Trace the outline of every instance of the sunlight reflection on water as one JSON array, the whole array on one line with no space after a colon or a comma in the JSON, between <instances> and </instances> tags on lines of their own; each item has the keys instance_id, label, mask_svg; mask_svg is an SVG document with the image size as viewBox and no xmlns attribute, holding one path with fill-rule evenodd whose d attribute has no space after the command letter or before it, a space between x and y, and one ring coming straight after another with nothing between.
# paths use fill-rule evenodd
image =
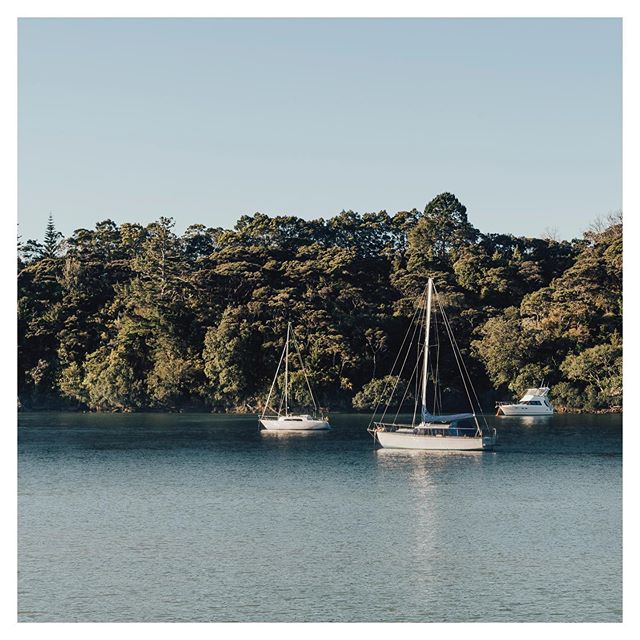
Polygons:
<instances>
[{"instance_id":1,"label":"sunlight reflection on water","mask_svg":"<svg viewBox=\"0 0 640 640\"><path fill-rule=\"evenodd\" d=\"M19 620L28 621L620 621L621 617L621 437L619 416L557 416L534 425L496 419L501 445L495 452L434 452L374 449L363 416L332 415L333 430L322 432L261 432L252 416L23 414L19 421Z\"/></svg>"}]
</instances>

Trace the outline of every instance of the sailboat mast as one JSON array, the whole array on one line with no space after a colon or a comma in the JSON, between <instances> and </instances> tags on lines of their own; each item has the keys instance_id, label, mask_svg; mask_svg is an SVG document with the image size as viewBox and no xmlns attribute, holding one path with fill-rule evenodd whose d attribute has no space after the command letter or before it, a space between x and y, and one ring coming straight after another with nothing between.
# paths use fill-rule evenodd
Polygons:
<instances>
[{"instance_id":1,"label":"sailboat mast","mask_svg":"<svg viewBox=\"0 0 640 640\"><path fill-rule=\"evenodd\" d=\"M424 415L426 411L427 397L427 380L428 368L429 346L430 321L431 315L432 290L433 286L433 279L429 277L427 291L427 307L425 319L425 331L424 356L422 378L422 415Z\"/></svg>"},{"instance_id":2,"label":"sailboat mast","mask_svg":"<svg viewBox=\"0 0 640 640\"><path fill-rule=\"evenodd\" d=\"M291 323L289 322L287 327L287 331L285 351L285 377L284 394L285 416L288 416L288 367L289 347L289 343L290 331Z\"/></svg>"}]
</instances>

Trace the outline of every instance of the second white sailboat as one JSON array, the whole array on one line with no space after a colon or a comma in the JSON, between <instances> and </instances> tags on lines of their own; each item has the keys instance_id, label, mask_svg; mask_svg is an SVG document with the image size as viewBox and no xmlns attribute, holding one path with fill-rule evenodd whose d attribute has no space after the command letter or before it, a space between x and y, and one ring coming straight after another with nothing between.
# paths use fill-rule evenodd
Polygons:
<instances>
[{"instance_id":1,"label":"second white sailboat","mask_svg":"<svg viewBox=\"0 0 640 640\"><path fill-rule=\"evenodd\" d=\"M265 429L272 431L303 431L324 430L331 429L327 416L322 416L311 387L294 333L290 323L288 323L285 345L268 395L259 422ZM300 363L300 367L304 377L313 408L313 414L290 413L289 408L290 394L289 390L290 382L289 370L290 342L292 342ZM284 381L282 397L277 410L271 408L270 404L283 361L284 363Z\"/></svg>"}]
</instances>

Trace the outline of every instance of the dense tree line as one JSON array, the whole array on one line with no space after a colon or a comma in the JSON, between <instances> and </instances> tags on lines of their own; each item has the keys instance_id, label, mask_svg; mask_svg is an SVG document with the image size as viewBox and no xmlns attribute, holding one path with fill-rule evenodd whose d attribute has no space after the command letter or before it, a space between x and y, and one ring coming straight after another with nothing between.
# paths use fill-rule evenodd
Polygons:
<instances>
[{"instance_id":1,"label":"dense tree line","mask_svg":"<svg viewBox=\"0 0 640 640\"><path fill-rule=\"evenodd\" d=\"M156 409L257 410L262 404L280 356L288 320L295 326L313 384L323 405L339 409L367 408L388 373L428 276L435 278L457 338L487 410L496 397L505 398L545 379L550 385L557 405L578 409L612 408L621 404L622 320L622 222L618 216L571 242L482 233L468 221L466 209L453 194L442 193L420 211L364 213L344 212L332 218L307 221L296 217L243 216L232 230L192 225L181 236L175 235L173 219L163 218L146 226L107 220L63 238L50 217L43 242L19 243L18 274L19 395L23 408L71 407L129 411ZM461 391L451 369L443 362L445 396L454 404ZM298 372L292 372L293 386L304 389Z\"/></svg>"}]
</instances>

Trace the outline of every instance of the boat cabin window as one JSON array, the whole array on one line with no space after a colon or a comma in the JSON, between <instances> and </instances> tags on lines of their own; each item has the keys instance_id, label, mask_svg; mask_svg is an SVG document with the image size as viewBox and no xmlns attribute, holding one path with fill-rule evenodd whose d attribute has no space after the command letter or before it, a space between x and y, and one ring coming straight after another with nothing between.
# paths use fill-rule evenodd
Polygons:
<instances>
[{"instance_id":1,"label":"boat cabin window","mask_svg":"<svg viewBox=\"0 0 640 640\"><path fill-rule=\"evenodd\" d=\"M302 418L284 418L285 421L302 421Z\"/></svg>"},{"instance_id":2,"label":"boat cabin window","mask_svg":"<svg viewBox=\"0 0 640 640\"><path fill-rule=\"evenodd\" d=\"M532 401L528 401L527 404L532 405L541 405L541 402L536 400L530 400Z\"/></svg>"}]
</instances>

